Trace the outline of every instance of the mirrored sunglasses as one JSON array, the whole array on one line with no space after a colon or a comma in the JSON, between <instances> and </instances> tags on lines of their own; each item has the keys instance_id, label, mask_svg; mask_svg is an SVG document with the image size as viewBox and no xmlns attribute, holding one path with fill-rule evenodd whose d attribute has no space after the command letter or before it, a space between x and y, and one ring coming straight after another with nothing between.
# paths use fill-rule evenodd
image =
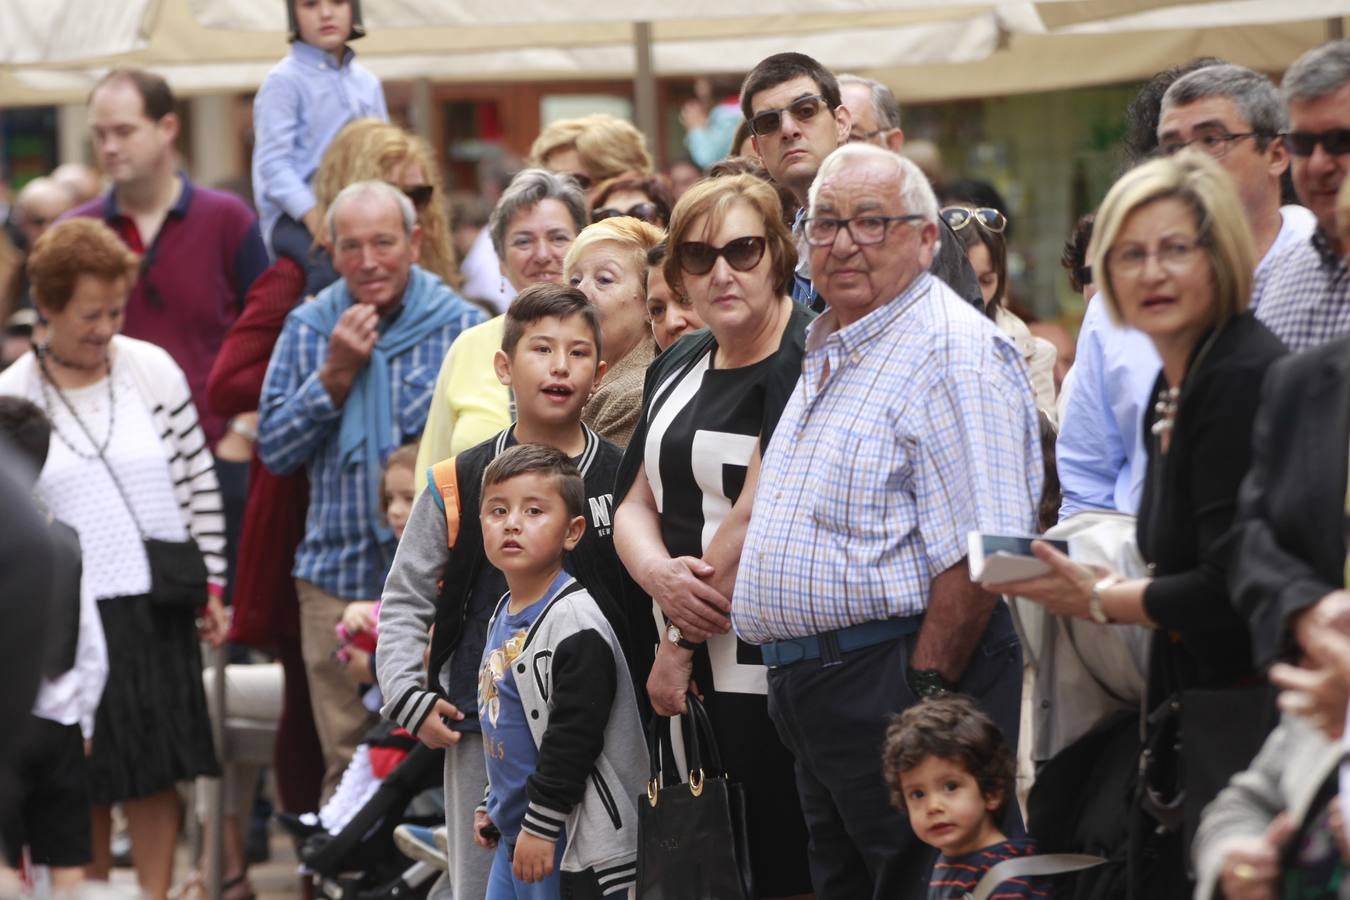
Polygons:
<instances>
[{"instance_id":1,"label":"mirrored sunglasses","mask_svg":"<svg viewBox=\"0 0 1350 900\"><path fill-rule=\"evenodd\" d=\"M748 271L756 267L764 255L767 240L762 236L748 236L731 240L721 247L716 247L704 242L683 242L678 247L680 266L686 273L693 275L703 275L711 270L719 257L725 258L729 266L738 271Z\"/></svg>"}]
</instances>

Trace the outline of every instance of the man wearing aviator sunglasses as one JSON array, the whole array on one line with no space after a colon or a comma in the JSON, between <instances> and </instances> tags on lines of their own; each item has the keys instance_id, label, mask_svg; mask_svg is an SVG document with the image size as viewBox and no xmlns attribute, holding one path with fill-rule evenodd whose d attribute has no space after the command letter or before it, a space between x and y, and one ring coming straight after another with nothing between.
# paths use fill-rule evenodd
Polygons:
<instances>
[{"instance_id":1,"label":"man wearing aviator sunglasses","mask_svg":"<svg viewBox=\"0 0 1350 900\"><path fill-rule=\"evenodd\" d=\"M741 108L750 126L754 146L774 182L789 189L798 203L793 234L804 244L802 226L809 188L826 156L849 141L854 119L843 102L839 82L835 75L808 55L787 51L763 59L747 76L741 90ZM973 305L982 306L981 291L958 240L939 222L939 244L931 270ZM803 244L792 292L793 299L820 311L825 304L811 282L810 260Z\"/></svg>"}]
</instances>

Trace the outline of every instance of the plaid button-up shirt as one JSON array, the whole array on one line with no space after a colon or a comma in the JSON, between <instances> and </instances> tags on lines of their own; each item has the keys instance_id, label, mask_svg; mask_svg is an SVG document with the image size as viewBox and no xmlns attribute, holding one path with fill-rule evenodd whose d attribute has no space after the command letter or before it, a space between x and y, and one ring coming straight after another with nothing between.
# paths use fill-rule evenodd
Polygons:
<instances>
[{"instance_id":1,"label":"plaid button-up shirt","mask_svg":"<svg viewBox=\"0 0 1350 900\"><path fill-rule=\"evenodd\" d=\"M1344 259L1330 248L1324 233L1319 227L1310 240L1296 242L1286 247L1260 271L1252 293L1259 301L1254 308L1255 315L1295 353L1350 334L1350 272Z\"/></svg>"},{"instance_id":2,"label":"plaid button-up shirt","mask_svg":"<svg viewBox=\"0 0 1350 900\"><path fill-rule=\"evenodd\" d=\"M942 282L924 272L895 300L841 330L832 311L811 324L802 376L763 459L757 495L736 581L732 615L737 634L752 643L805 636L875 620L925 611L932 579L967 556L967 532L1025 533L1033 528L1043 480L1038 420L1025 362L1007 337Z\"/></svg>"}]
</instances>

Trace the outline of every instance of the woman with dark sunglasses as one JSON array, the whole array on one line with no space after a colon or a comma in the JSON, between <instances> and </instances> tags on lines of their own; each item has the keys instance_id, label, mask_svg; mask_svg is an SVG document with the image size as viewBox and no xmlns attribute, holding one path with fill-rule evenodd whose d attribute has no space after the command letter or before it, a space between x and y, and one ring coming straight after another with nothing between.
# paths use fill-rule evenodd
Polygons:
<instances>
[{"instance_id":1,"label":"woman with dark sunglasses","mask_svg":"<svg viewBox=\"0 0 1350 900\"><path fill-rule=\"evenodd\" d=\"M727 770L746 790L751 863L760 897L791 897L811 894L806 858L807 834L793 778L792 760L768 718L766 671L757 648L740 641L729 627L729 612L741 547L754 499L760 457L799 378L807 325L813 315L789 296L797 254L775 188L751 174L705 179L683 195L673 211L664 274L672 289L686 295L708 328L681 337L655 361L648 374L642 410L616 483L615 545L627 569L656 605L649 609L629 609L630 620L652 615L659 626L656 655L647 684L655 713L668 716L681 713L691 679L704 698Z\"/></svg>"},{"instance_id":2,"label":"woman with dark sunglasses","mask_svg":"<svg viewBox=\"0 0 1350 900\"><path fill-rule=\"evenodd\" d=\"M664 230L668 224L673 201L671 191L664 177L659 175L651 176L624 175L607 181L598 186L591 204L591 219L593 223L616 217L627 216L639 219Z\"/></svg>"},{"instance_id":3,"label":"woman with dark sunglasses","mask_svg":"<svg viewBox=\"0 0 1350 900\"><path fill-rule=\"evenodd\" d=\"M969 262L978 280L986 314L1006 334L1011 337L1028 364L1037 405L1053 423L1057 422L1054 371L1058 351L1049 341L1033 336L1025 323L1006 307L1007 283L1007 250L1004 235L1008 221L1000 210L986 207L947 206L941 212L942 218L962 242Z\"/></svg>"}]
</instances>

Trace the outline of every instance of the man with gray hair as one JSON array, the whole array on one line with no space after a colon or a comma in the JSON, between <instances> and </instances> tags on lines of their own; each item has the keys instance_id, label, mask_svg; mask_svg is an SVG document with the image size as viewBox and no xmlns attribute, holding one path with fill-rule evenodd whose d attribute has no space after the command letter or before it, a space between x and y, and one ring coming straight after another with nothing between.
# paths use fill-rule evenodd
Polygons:
<instances>
[{"instance_id":1,"label":"man with gray hair","mask_svg":"<svg viewBox=\"0 0 1350 900\"><path fill-rule=\"evenodd\" d=\"M1015 346L989 320L928 271L938 233L938 206L929 182L913 162L867 143L850 143L825 158L811 187L803 231L818 288L830 307L809 328L801 382L781 416L780 435L764 455L735 588L732 622L741 639L760 645L768 668L769 714L795 758L796 780L808 826L813 887L820 899L923 897L932 851L916 838L903 813L889 806L877 755L891 717L923 699L956 690L972 695L1016 746L1022 659L1007 607L970 580L966 559L968 533L1026 533L1034 528L1043 479L1037 413L1024 361ZM1010 804L1012 834L1019 833L1015 803Z\"/></svg>"},{"instance_id":2,"label":"man with gray hair","mask_svg":"<svg viewBox=\"0 0 1350 900\"><path fill-rule=\"evenodd\" d=\"M1280 250L1254 284L1253 308L1256 315L1295 353L1350 333L1350 278L1336 224L1336 198L1350 166L1350 42L1342 39L1305 52L1286 72L1281 87L1290 122L1283 142L1292 158L1294 190L1316 218L1317 227L1310 239L1298 241Z\"/></svg>"},{"instance_id":3,"label":"man with gray hair","mask_svg":"<svg viewBox=\"0 0 1350 900\"><path fill-rule=\"evenodd\" d=\"M1156 133L1158 154L1171 155L1189 147L1214 157L1232 178L1253 237L1257 257L1252 305L1259 310L1265 305L1263 296L1279 283L1268 276L1287 249L1308 244L1316 223L1312 214L1301 205L1280 206L1281 179L1289 164L1289 154L1280 136L1287 126L1284 105L1274 84L1266 76L1245 67L1224 63L1195 69L1175 80L1163 94ZM1162 364L1151 340L1137 330L1111 321L1101 301L1092 299L1080 330L1073 390L1067 394L1057 447L1057 462L1063 493L1062 518L1089 508L1113 508L1133 513L1138 503L1146 461L1141 421Z\"/></svg>"},{"instance_id":4,"label":"man with gray hair","mask_svg":"<svg viewBox=\"0 0 1350 900\"><path fill-rule=\"evenodd\" d=\"M259 404L258 449L263 464L280 476L304 467L310 479L310 501L304 537L296 553L294 570L300 609L301 645L313 701L315 724L325 758L324 797L330 796L374 716L361 705L345 670L335 657L335 630L348 601L377 599L397 545L380 512L381 465L394 449L419 437L425 423L435 371L448 347L461 331L484 320L484 314L452 291L440 279L416 265L422 237L411 202L401 191L381 181L366 181L347 186L333 201L327 216L334 266L342 278L290 313L273 352Z\"/></svg>"},{"instance_id":5,"label":"man with gray hair","mask_svg":"<svg viewBox=\"0 0 1350 900\"><path fill-rule=\"evenodd\" d=\"M849 110L852 119L847 141L852 142L869 142L899 153L906 140L901 125L900 105L890 88L878 81L851 74L840 74L838 80L842 104Z\"/></svg>"}]
</instances>

